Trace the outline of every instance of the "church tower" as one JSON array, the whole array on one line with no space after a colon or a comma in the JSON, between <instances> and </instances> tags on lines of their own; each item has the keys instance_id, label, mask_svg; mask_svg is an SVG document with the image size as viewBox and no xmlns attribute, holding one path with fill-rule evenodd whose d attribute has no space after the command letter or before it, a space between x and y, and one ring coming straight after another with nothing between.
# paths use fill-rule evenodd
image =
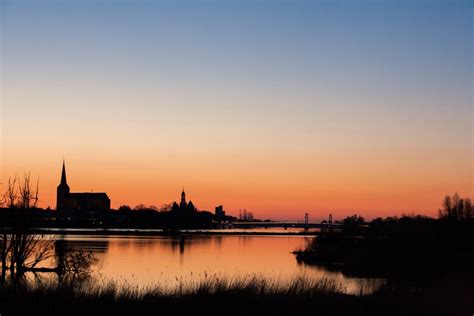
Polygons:
<instances>
[{"instance_id":1,"label":"church tower","mask_svg":"<svg viewBox=\"0 0 474 316\"><path fill-rule=\"evenodd\" d=\"M70 192L70 189L67 183L66 174L65 163L63 159L62 173L61 177L61 181L58 187L57 188L57 203L56 210L58 210L62 209L66 207L66 201Z\"/></svg>"},{"instance_id":2,"label":"church tower","mask_svg":"<svg viewBox=\"0 0 474 316\"><path fill-rule=\"evenodd\" d=\"M184 187L183 190L181 194L181 198L180 207L183 211L185 209L187 205L186 198L184 190Z\"/></svg>"}]
</instances>

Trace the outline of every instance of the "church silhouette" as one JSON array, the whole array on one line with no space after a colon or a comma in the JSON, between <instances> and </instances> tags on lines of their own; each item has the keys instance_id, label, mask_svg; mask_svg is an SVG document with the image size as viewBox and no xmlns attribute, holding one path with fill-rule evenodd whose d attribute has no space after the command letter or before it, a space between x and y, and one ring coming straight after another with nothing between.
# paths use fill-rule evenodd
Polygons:
<instances>
[{"instance_id":1,"label":"church silhouette","mask_svg":"<svg viewBox=\"0 0 474 316\"><path fill-rule=\"evenodd\" d=\"M177 213L192 213L196 211L198 211L192 202L193 201L186 202L186 194L183 187L183 189L181 195L181 200L179 206L177 202L174 202L171 211Z\"/></svg>"},{"instance_id":2,"label":"church silhouette","mask_svg":"<svg viewBox=\"0 0 474 316\"><path fill-rule=\"evenodd\" d=\"M61 177L61 181L57 189L57 201L56 210L75 210L98 211L105 211L110 210L111 203L109 198L106 193L71 193L70 188L67 183L66 174L65 162L63 160L62 172Z\"/></svg>"}]
</instances>

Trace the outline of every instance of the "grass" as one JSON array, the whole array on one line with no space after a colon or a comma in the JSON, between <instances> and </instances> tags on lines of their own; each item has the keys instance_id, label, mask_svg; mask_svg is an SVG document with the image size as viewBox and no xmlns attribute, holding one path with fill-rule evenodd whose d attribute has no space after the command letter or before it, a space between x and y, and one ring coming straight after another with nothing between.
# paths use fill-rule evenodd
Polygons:
<instances>
[{"instance_id":1,"label":"grass","mask_svg":"<svg viewBox=\"0 0 474 316\"><path fill-rule=\"evenodd\" d=\"M241 277L220 279L215 276L195 283L178 286L173 291L165 291L159 286L144 289L128 285L111 282L100 284L69 282L61 284L46 284L34 286L18 285L5 285L0 288L0 311L2 315L139 315L143 314L158 315L335 315L459 315L472 313L472 295L474 291L457 291L450 288L448 297L444 284L438 288L424 289L402 288L390 284L370 295L351 295L343 293L340 285L332 280L309 281L303 278L297 278L283 285L258 276Z\"/></svg>"}]
</instances>

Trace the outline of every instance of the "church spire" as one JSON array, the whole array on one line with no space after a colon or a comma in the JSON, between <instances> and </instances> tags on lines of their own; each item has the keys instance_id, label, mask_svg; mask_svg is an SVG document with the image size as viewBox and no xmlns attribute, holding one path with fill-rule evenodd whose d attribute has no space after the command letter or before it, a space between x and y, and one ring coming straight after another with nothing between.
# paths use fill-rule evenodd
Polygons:
<instances>
[{"instance_id":1,"label":"church spire","mask_svg":"<svg viewBox=\"0 0 474 316\"><path fill-rule=\"evenodd\" d=\"M63 164L62 168L61 181L58 187L57 188L57 200L56 209L58 210L63 209L67 207L69 192L70 194L70 189L67 183L66 174L65 162L63 158Z\"/></svg>"},{"instance_id":2,"label":"church spire","mask_svg":"<svg viewBox=\"0 0 474 316\"><path fill-rule=\"evenodd\" d=\"M67 186L66 171L65 166L65 162L63 158L62 174L61 177L61 183L60 183L61 185L66 184Z\"/></svg>"}]
</instances>

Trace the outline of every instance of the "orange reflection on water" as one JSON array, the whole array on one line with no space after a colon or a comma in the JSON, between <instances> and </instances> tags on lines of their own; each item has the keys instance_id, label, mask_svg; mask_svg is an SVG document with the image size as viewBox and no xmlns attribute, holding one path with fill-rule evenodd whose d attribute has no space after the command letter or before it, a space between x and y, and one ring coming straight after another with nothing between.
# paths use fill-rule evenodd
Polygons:
<instances>
[{"instance_id":1,"label":"orange reflection on water","mask_svg":"<svg viewBox=\"0 0 474 316\"><path fill-rule=\"evenodd\" d=\"M346 291L358 293L361 287L368 291L381 282L368 280L348 278L337 272L329 272L323 269L297 263L292 251L303 248L309 237L293 236L219 236L215 235L203 236L190 235L174 236L89 236L69 235L60 237L67 241L72 248L90 250L94 252L100 261L95 268L93 276L99 280L107 282L111 280L141 288L154 286L158 286L170 291L178 286L199 282L206 278L233 279L260 276L278 284L285 284L296 277L303 277L317 280L328 278L343 286Z\"/></svg>"}]
</instances>

